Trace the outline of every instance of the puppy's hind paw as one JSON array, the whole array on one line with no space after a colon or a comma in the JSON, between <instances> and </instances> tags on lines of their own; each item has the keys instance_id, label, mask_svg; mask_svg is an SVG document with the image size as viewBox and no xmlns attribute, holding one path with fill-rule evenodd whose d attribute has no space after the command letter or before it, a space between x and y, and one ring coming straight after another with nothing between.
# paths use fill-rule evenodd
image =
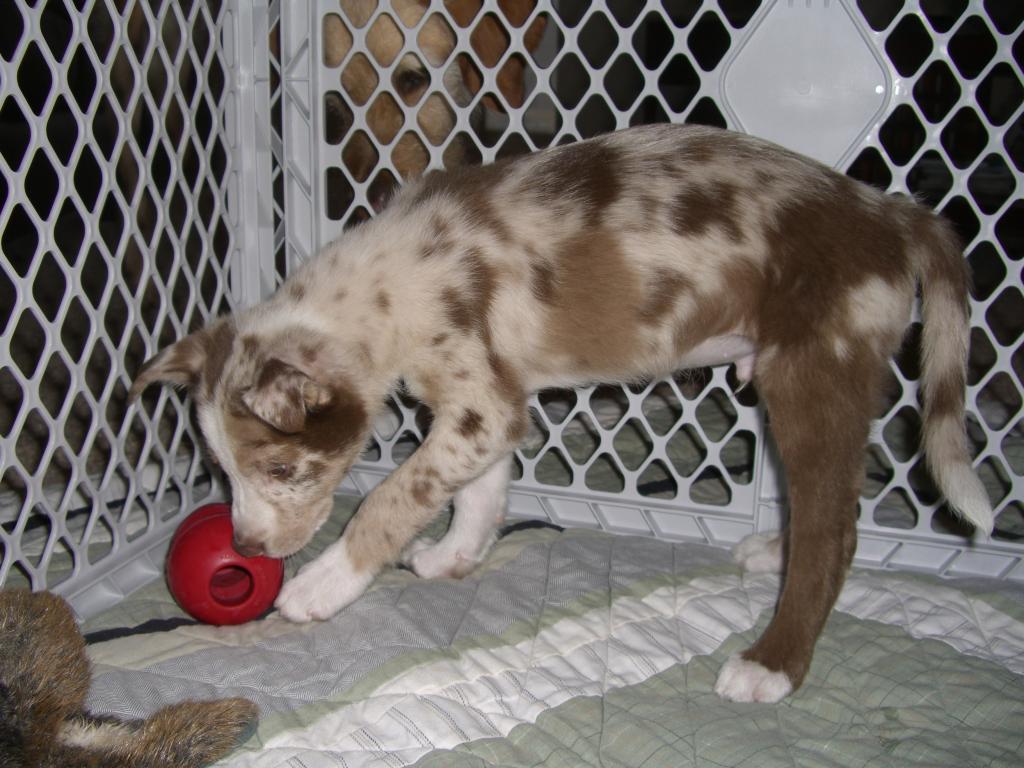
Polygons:
<instances>
[{"instance_id":1,"label":"puppy's hind paw","mask_svg":"<svg viewBox=\"0 0 1024 768\"><path fill-rule=\"evenodd\" d=\"M745 572L752 573L781 573L783 569L782 534L751 534L741 541L733 548L733 560L742 567Z\"/></svg>"},{"instance_id":2,"label":"puppy's hind paw","mask_svg":"<svg viewBox=\"0 0 1024 768\"><path fill-rule=\"evenodd\" d=\"M436 578L462 578L472 572L480 561L468 557L446 539L439 542L424 537L416 540L404 552L402 562L418 576L425 579Z\"/></svg>"},{"instance_id":3,"label":"puppy's hind paw","mask_svg":"<svg viewBox=\"0 0 1024 768\"><path fill-rule=\"evenodd\" d=\"M741 655L737 654L730 657L723 666L715 686L715 692L723 699L738 702L753 702L774 703L779 701L793 690L792 684L785 672L773 672L756 662L743 659Z\"/></svg>"}]
</instances>

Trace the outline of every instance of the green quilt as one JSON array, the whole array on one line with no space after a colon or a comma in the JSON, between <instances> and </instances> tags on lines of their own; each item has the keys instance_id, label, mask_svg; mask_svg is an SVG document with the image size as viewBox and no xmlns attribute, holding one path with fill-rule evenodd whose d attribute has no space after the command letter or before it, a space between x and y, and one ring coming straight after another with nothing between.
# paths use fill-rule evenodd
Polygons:
<instances>
[{"instance_id":1,"label":"green quilt","mask_svg":"<svg viewBox=\"0 0 1024 768\"><path fill-rule=\"evenodd\" d=\"M136 717L178 699L245 695L261 706L260 728L222 765L306 768L345 766L905 766L1018 766L1024 764L1024 587L989 581L960 582L879 571L854 570L821 639L809 676L801 690L777 706L725 703L712 692L717 670L728 656L751 642L769 619L779 587L778 577L742 575L723 550L580 530L528 530L502 538L484 567L463 580L421 581L405 570L386 572L366 595L328 622L295 627L273 615L239 628L214 628L187 622L160 584L153 585L85 625L96 672L89 706L113 714ZM318 541L322 547L337 532L337 524Z\"/></svg>"}]
</instances>

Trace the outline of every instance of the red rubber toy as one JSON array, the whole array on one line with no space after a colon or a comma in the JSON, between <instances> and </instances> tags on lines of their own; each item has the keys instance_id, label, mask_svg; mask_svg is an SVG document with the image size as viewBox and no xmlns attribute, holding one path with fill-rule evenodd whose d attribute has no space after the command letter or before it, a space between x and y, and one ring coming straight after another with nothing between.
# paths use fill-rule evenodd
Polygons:
<instances>
[{"instance_id":1,"label":"red rubber toy","mask_svg":"<svg viewBox=\"0 0 1024 768\"><path fill-rule=\"evenodd\" d=\"M233 533L230 504L216 503L202 506L186 518L176 531L170 546L166 563L167 579L170 590L180 607L195 618L205 623L217 625L232 625L247 622L260 616L269 609L281 588L284 572L283 560L264 557L245 558L233 549Z\"/></svg>"}]
</instances>

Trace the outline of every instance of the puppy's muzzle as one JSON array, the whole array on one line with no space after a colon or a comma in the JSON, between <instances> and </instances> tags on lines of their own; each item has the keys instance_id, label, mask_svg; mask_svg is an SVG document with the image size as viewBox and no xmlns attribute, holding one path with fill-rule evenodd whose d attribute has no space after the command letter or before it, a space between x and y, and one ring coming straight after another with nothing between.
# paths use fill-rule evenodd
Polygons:
<instances>
[{"instance_id":1,"label":"puppy's muzzle","mask_svg":"<svg viewBox=\"0 0 1024 768\"><path fill-rule=\"evenodd\" d=\"M246 558L257 557L265 555L266 551L264 546L261 542L251 539L240 537L236 535L233 542L233 547L237 553Z\"/></svg>"}]
</instances>

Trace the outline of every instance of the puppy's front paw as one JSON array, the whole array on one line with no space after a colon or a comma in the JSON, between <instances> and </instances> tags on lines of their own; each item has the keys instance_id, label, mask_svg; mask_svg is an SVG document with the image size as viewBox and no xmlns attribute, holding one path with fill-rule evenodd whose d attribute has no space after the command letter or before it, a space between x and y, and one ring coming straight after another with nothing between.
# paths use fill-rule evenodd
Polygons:
<instances>
[{"instance_id":1,"label":"puppy's front paw","mask_svg":"<svg viewBox=\"0 0 1024 768\"><path fill-rule=\"evenodd\" d=\"M739 702L755 702L774 703L779 701L792 691L792 684L785 672L773 672L756 662L743 659L741 655L737 654L730 657L723 666L715 686L715 692L724 699Z\"/></svg>"},{"instance_id":2,"label":"puppy's front paw","mask_svg":"<svg viewBox=\"0 0 1024 768\"><path fill-rule=\"evenodd\" d=\"M372 580L372 574L355 572L343 547L339 550L330 548L315 560L302 567L292 579L285 583L274 604L285 619L297 623L328 619L344 607L359 597Z\"/></svg>"},{"instance_id":3,"label":"puppy's front paw","mask_svg":"<svg viewBox=\"0 0 1024 768\"><path fill-rule=\"evenodd\" d=\"M781 573L783 569L782 535L753 534L748 536L738 543L733 550L733 558L747 573Z\"/></svg>"}]
</instances>

